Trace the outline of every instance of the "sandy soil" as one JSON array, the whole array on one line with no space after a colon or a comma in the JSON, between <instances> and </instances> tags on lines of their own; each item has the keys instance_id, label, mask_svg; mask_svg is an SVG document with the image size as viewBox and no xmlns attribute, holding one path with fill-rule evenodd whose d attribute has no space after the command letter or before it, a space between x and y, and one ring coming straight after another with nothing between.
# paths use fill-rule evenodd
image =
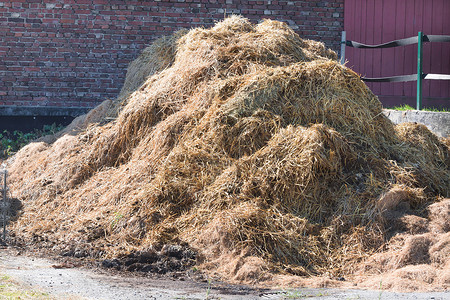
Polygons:
<instances>
[{"instance_id":1,"label":"sandy soil","mask_svg":"<svg viewBox=\"0 0 450 300\"><path fill-rule=\"evenodd\" d=\"M205 280L201 281L183 277L177 279L163 278L152 278L114 273L108 273L104 270L79 267L72 261L58 260L34 256L28 253L24 254L16 249L0 249L0 274L8 275L16 281L31 288L46 292L58 299L200 299L297 299L305 298L312 299L443 299L450 299L450 293L441 292L431 293L396 293L379 290L353 290L297 288L280 290L254 289L250 287L229 285L219 282Z\"/></svg>"}]
</instances>

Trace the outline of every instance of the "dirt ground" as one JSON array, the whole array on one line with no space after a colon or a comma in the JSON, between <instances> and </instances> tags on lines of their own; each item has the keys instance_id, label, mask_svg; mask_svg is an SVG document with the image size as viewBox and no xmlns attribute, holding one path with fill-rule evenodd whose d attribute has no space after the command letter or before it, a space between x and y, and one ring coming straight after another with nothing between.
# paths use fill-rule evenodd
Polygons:
<instances>
[{"instance_id":1,"label":"dirt ground","mask_svg":"<svg viewBox=\"0 0 450 300\"><path fill-rule=\"evenodd\" d=\"M273 290L231 285L215 281L199 276L193 276L192 270L174 278L173 274L169 276L145 277L130 273L118 272L100 267L100 263L93 262L89 263L66 257L58 257L46 258L34 253L25 252L19 249L3 247L0 251L0 274L8 276L23 286L46 293L57 299L198 299L300 299L304 298L313 299L443 299L450 299L450 293L446 292L422 293L396 293L383 291L381 285L380 290L324 289L297 288Z\"/></svg>"}]
</instances>

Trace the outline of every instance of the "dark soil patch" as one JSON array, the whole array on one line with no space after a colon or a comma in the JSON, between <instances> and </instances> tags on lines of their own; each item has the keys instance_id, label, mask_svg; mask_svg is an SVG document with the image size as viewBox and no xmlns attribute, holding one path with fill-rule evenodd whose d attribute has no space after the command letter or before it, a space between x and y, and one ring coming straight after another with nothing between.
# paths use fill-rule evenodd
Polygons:
<instances>
[{"instance_id":1,"label":"dark soil patch","mask_svg":"<svg viewBox=\"0 0 450 300\"><path fill-rule=\"evenodd\" d=\"M101 267L108 269L113 268L117 270L122 270L132 272L137 272L161 274L170 274L174 277L182 276L180 272L186 271L196 264L196 252L186 246L176 245L165 245L158 251L154 250L142 251L138 251L121 258L107 259L101 261Z\"/></svg>"}]
</instances>

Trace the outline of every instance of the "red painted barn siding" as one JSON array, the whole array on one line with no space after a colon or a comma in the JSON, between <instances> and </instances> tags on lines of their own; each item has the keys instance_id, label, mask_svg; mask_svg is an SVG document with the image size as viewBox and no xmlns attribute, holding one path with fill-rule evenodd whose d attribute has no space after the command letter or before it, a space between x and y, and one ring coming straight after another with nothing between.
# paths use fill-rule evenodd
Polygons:
<instances>
[{"instance_id":1,"label":"red painted barn siding","mask_svg":"<svg viewBox=\"0 0 450 300\"><path fill-rule=\"evenodd\" d=\"M450 0L345 0L344 11L344 28L347 33L347 39L369 44L379 44L393 40L415 36L420 30L425 34L450 35ZM347 46L346 53L347 65L363 76L372 77L379 77L412 74L417 73L417 44L408 46L384 49L354 49ZM416 89L416 82L408 82L406 83L367 83L372 91L378 96L385 106L396 105L405 103L415 105ZM423 47L423 73L450 74L450 43L425 43ZM450 81L424 80L423 86L424 106L443 106L450 107Z\"/></svg>"}]
</instances>

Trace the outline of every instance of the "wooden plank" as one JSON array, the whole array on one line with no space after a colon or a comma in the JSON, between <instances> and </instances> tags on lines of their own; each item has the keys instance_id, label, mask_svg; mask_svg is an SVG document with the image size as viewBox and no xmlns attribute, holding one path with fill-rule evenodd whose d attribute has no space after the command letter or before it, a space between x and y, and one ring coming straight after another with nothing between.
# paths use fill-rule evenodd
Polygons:
<instances>
[{"instance_id":1,"label":"wooden plank","mask_svg":"<svg viewBox=\"0 0 450 300\"><path fill-rule=\"evenodd\" d=\"M434 1L424 1L423 10L422 30L424 34L432 34L433 10ZM430 68L431 64L431 49L432 45L429 43L424 43L423 48L423 72L428 74L431 70ZM424 107L428 106L425 98L430 98L430 80L424 80L422 88L424 98L423 103Z\"/></svg>"},{"instance_id":2,"label":"wooden plank","mask_svg":"<svg viewBox=\"0 0 450 300\"><path fill-rule=\"evenodd\" d=\"M395 19L395 39L400 39L410 37L405 35L406 10L406 0L396 0ZM394 75L407 75L405 72L404 59L406 46L401 47L396 47L394 50ZM400 96L404 96L403 87L404 89L404 83L395 83L394 86L394 91L393 95Z\"/></svg>"},{"instance_id":3,"label":"wooden plank","mask_svg":"<svg viewBox=\"0 0 450 300\"><path fill-rule=\"evenodd\" d=\"M450 1L443 0L444 4L443 8L443 12L442 33L445 35L450 35ZM442 54L443 52L442 61L442 74L450 74L450 43L442 43ZM450 81L443 81L442 83L441 96L450 99ZM446 107L450 106L450 100L447 100L448 106Z\"/></svg>"},{"instance_id":4,"label":"wooden plank","mask_svg":"<svg viewBox=\"0 0 450 300\"><path fill-rule=\"evenodd\" d=\"M450 43L440 43L441 51L441 74L450 74ZM450 35L450 6L447 6L450 2L442 0L442 12L443 17L441 21L441 29L442 35ZM450 85L450 81L440 81L441 86L440 93L440 97L444 98L446 97L450 99L450 95L447 90ZM449 104L450 107L450 101Z\"/></svg>"},{"instance_id":5,"label":"wooden plank","mask_svg":"<svg viewBox=\"0 0 450 300\"><path fill-rule=\"evenodd\" d=\"M442 35L450 35L450 1L442 0L442 9L440 13L442 14L441 26L440 30ZM440 72L443 74L450 74L450 43L441 43L439 44L441 51L441 61L440 65L441 67ZM439 81L440 85L440 97L445 98L445 97L449 99L448 106L450 106L450 94L449 90L450 86L450 81Z\"/></svg>"},{"instance_id":6,"label":"wooden plank","mask_svg":"<svg viewBox=\"0 0 450 300\"><path fill-rule=\"evenodd\" d=\"M354 17L353 32L353 36L352 40L356 40L356 41L360 42L361 34L361 14L360 16L361 8L361 1L356 1L354 7L354 12L353 19ZM354 62L354 71L358 73L359 74L361 74L361 66L360 61L361 53L360 49L355 49L353 58Z\"/></svg>"},{"instance_id":7,"label":"wooden plank","mask_svg":"<svg viewBox=\"0 0 450 300\"><path fill-rule=\"evenodd\" d=\"M430 62L429 69L428 73L442 73L442 43L429 43L430 53ZM442 34L442 21L441 15L443 8L443 4L442 0L434 0L433 3L431 10L432 10L431 29L430 34ZM436 80L429 80L429 89L430 87L429 96L432 97L441 97L441 85L442 81Z\"/></svg>"},{"instance_id":8,"label":"wooden plank","mask_svg":"<svg viewBox=\"0 0 450 300\"><path fill-rule=\"evenodd\" d=\"M406 17L405 26L405 35L408 37L417 36L418 31L416 27L415 4L414 2L421 1L423 0L414 0L412 1L408 1L408 5L406 5L406 9L405 13ZM417 45L412 45L405 47L404 60L404 74L413 74L417 72ZM405 82L404 85L404 96L414 98L416 91L416 82Z\"/></svg>"},{"instance_id":9,"label":"wooden plank","mask_svg":"<svg viewBox=\"0 0 450 300\"><path fill-rule=\"evenodd\" d=\"M391 41L396 39L395 32L395 20L396 14L395 10L396 6L396 1L383 1L383 9L382 13L383 25L382 31L383 37L383 41L386 42ZM391 48L386 49L382 49L382 76L396 76L394 67L395 63L395 58L394 54L396 49ZM385 83L383 91L382 91L384 95L393 95L394 89L394 83Z\"/></svg>"},{"instance_id":10,"label":"wooden plank","mask_svg":"<svg viewBox=\"0 0 450 300\"><path fill-rule=\"evenodd\" d=\"M360 23L360 41L363 43L367 43L367 25L368 27L367 20L367 1L359 1L360 5L360 11L359 15ZM360 51L360 71L361 75L367 77L367 71L365 67L366 65L366 60L367 54L371 55L368 51Z\"/></svg>"},{"instance_id":11,"label":"wooden plank","mask_svg":"<svg viewBox=\"0 0 450 300\"><path fill-rule=\"evenodd\" d=\"M383 23L382 16L383 5L383 1L376 0L374 2L373 19L374 17L373 30L374 33L373 38L373 44L379 44L383 42L382 33L382 27ZM382 77L381 67L382 53L382 49L374 49L373 52L374 69L373 71L374 77ZM374 83L374 90L376 95L382 95L382 86L384 86L384 83Z\"/></svg>"},{"instance_id":12,"label":"wooden plank","mask_svg":"<svg viewBox=\"0 0 450 300\"><path fill-rule=\"evenodd\" d=\"M366 15L366 43L371 44L375 44L374 39L374 32L375 28L374 24L375 20L374 15L375 4L374 0L367 0ZM371 49L366 57L365 66L365 72L368 77L376 77L374 74L374 52L379 50L377 49ZM369 83L367 84L374 94L379 93L379 83Z\"/></svg>"}]
</instances>

